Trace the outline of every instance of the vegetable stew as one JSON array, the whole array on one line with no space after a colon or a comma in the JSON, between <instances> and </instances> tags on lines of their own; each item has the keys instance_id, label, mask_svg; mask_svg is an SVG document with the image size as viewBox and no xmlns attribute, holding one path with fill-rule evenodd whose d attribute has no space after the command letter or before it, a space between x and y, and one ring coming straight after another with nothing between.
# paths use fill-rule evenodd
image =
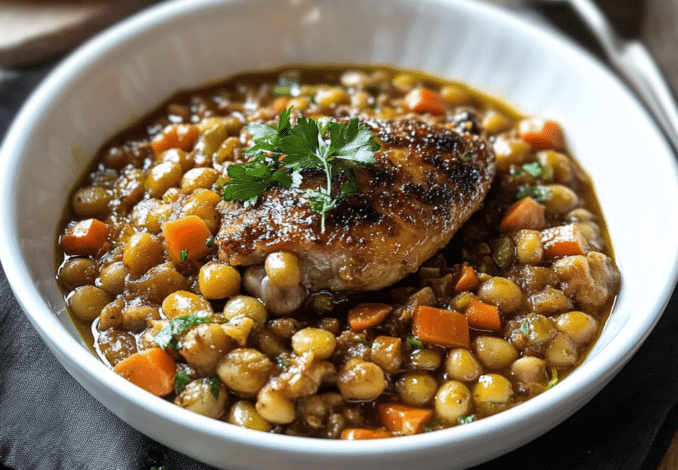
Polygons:
<instances>
[{"instance_id":1,"label":"vegetable stew","mask_svg":"<svg viewBox=\"0 0 678 470\"><path fill-rule=\"evenodd\" d=\"M100 360L138 387L194 412L258 431L322 438L367 439L416 434L470 423L520 404L555 386L583 361L609 314L621 281L590 179L568 152L564 130L553 120L523 115L502 102L459 83L389 67L325 66L290 68L243 74L201 89L178 93L149 115L105 144L70 198L58 239L57 277L73 320ZM384 287L375 283L358 289L346 271L325 269L344 283L311 277L305 249L282 243L266 251L283 232L278 225L269 238L244 255L228 245L230 238L266 229L267 218L277 214L260 210L275 193L295 198L289 206L307 212L294 229L312 241L307 246L328 248L315 266L332 266L333 232L346 223L348 210L382 220L361 197L388 180L380 166L386 153L404 163L423 146L388 133L402 122L417 124L413 128L441 148L453 138L452 153L468 144L471 150L457 151L453 170L476 182L479 169L469 167L484 155L490 160L491 186L441 245L430 248L433 255L413 266L405 260L388 260L404 272ZM447 199L429 198L434 212L440 204L467 205L466 193L446 194ZM408 230L426 229L425 209L407 207L413 214ZM248 222L232 225L235 214L262 214L260 229ZM413 195L432 182L412 179L407 186ZM366 241L381 236L366 228Z\"/></svg>"}]
</instances>

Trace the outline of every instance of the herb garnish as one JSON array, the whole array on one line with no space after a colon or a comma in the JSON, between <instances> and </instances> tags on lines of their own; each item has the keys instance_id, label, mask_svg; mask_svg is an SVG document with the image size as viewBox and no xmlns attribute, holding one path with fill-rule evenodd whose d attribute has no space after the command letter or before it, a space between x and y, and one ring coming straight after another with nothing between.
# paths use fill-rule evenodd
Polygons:
<instances>
[{"instance_id":1,"label":"herb garnish","mask_svg":"<svg viewBox=\"0 0 678 470\"><path fill-rule=\"evenodd\" d=\"M551 388L557 384L559 380L558 375L558 369L552 365L551 370L551 378L546 387L546 389L550 389Z\"/></svg>"},{"instance_id":2,"label":"herb garnish","mask_svg":"<svg viewBox=\"0 0 678 470\"><path fill-rule=\"evenodd\" d=\"M380 147L369 129L356 118L351 119L348 124L340 122L321 122L301 116L293 127L290 123L291 108L282 111L277 128L257 123L251 123L246 127L253 137L253 145L243 153L255 156L249 163L229 165L227 172L230 181L224 183L224 201L244 201L248 204L254 204L260 194L277 185L287 188L299 188L302 180L302 172L310 170L323 172L327 183L317 189L301 190L310 197L310 207L321 216L321 232L325 232L325 215L334 208L340 198L357 193L357 182L355 171L356 165L369 166L375 163L374 154ZM332 195L332 181L342 170L348 180L342 187L338 195Z\"/></svg>"},{"instance_id":3,"label":"herb garnish","mask_svg":"<svg viewBox=\"0 0 678 470\"><path fill-rule=\"evenodd\" d=\"M544 166L538 161L526 163L518 168L514 168L510 173L515 176L521 175L524 171L525 172L536 178L542 177L543 175Z\"/></svg>"},{"instance_id":4,"label":"herb garnish","mask_svg":"<svg viewBox=\"0 0 678 470\"><path fill-rule=\"evenodd\" d=\"M212 236L208 238L205 243L208 248L213 248L215 245L214 236Z\"/></svg>"},{"instance_id":5,"label":"herb garnish","mask_svg":"<svg viewBox=\"0 0 678 470\"><path fill-rule=\"evenodd\" d=\"M459 425L460 424L467 424L473 422L475 419L475 415L469 415L467 416L462 416L458 418Z\"/></svg>"},{"instance_id":6,"label":"herb garnish","mask_svg":"<svg viewBox=\"0 0 678 470\"><path fill-rule=\"evenodd\" d=\"M206 379L206 380L210 387L210 392L215 399L219 399L220 389L220 380L218 376L213 376Z\"/></svg>"},{"instance_id":7,"label":"herb garnish","mask_svg":"<svg viewBox=\"0 0 678 470\"><path fill-rule=\"evenodd\" d=\"M163 327L154 338L154 340L162 349L168 346L177 350L178 346L175 336L181 333L186 329L193 326L209 322L211 321L210 316L208 312L200 312L193 314L174 318L170 320L168 324Z\"/></svg>"},{"instance_id":8,"label":"herb garnish","mask_svg":"<svg viewBox=\"0 0 678 470\"><path fill-rule=\"evenodd\" d=\"M185 371L181 371L175 374L174 381L175 392L178 396L191 380L187 372Z\"/></svg>"},{"instance_id":9,"label":"herb garnish","mask_svg":"<svg viewBox=\"0 0 678 470\"><path fill-rule=\"evenodd\" d=\"M187 261L188 257L188 250L186 249L180 251L180 263L183 263Z\"/></svg>"},{"instance_id":10,"label":"herb garnish","mask_svg":"<svg viewBox=\"0 0 678 470\"><path fill-rule=\"evenodd\" d=\"M424 346L422 342L414 338L408 337L406 340L407 343L417 348L423 348L423 346Z\"/></svg>"},{"instance_id":11,"label":"herb garnish","mask_svg":"<svg viewBox=\"0 0 678 470\"><path fill-rule=\"evenodd\" d=\"M523 199L529 197L533 199L538 202L543 202L547 200L551 195L551 190L545 187L541 186L526 185L518 188L516 195L516 199Z\"/></svg>"},{"instance_id":12,"label":"herb garnish","mask_svg":"<svg viewBox=\"0 0 678 470\"><path fill-rule=\"evenodd\" d=\"M520 329L521 333L525 335L528 335L530 331L530 324L529 320L526 319L521 322Z\"/></svg>"}]
</instances>

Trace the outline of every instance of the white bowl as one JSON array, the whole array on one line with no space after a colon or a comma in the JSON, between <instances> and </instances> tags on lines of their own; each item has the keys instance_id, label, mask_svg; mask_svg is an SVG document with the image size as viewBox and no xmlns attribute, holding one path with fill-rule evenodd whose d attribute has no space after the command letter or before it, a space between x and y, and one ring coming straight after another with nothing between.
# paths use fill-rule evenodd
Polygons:
<instances>
[{"instance_id":1,"label":"white bowl","mask_svg":"<svg viewBox=\"0 0 678 470\"><path fill-rule=\"evenodd\" d=\"M665 142L644 111L621 84L596 61L565 40L499 10L474 2L446 0L312 0L204 1L163 3L96 37L65 60L36 91L13 124L2 147L2 176L0 192L0 254L7 277L27 316L60 362L93 396L129 424L159 442L206 463L231 469L277 469L283 460L288 466L303 469L461 468L486 461L531 440L574 413L614 376L641 344L659 318L675 283L678 248L678 218L678 194L676 165ZM113 373L92 355L70 322L53 276L56 228L68 194L98 148L106 139L179 90L194 87L242 71L290 63L321 62L382 63L417 69L464 81L519 104L527 112L553 117L564 124L572 150L593 177L609 229L624 283L613 313L587 360L561 384L522 405L471 424L423 435L361 442L331 441L275 435L251 431L196 415L148 394Z\"/></svg>"}]
</instances>

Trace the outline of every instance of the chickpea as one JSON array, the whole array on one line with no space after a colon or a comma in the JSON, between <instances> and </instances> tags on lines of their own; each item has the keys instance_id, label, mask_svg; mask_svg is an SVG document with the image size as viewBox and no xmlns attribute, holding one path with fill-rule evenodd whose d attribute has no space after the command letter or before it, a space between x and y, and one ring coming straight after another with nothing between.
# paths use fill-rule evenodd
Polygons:
<instances>
[{"instance_id":1,"label":"chickpea","mask_svg":"<svg viewBox=\"0 0 678 470\"><path fill-rule=\"evenodd\" d=\"M130 269L126 267L123 262L117 261L102 267L99 279L99 286L111 295L117 295L123 292L125 284L125 279Z\"/></svg>"},{"instance_id":2,"label":"chickpea","mask_svg":"<svg viewBox=\"0 0 678 470\"><path fill-rule=\"evenodd\" d=\"M227 264L217 261L211 261L200 268L198 280L200 291L206 299L221 299L231 297L240 293L241 277L239 271L235 268Z\"/></svg>"},{"instance_id":3,"label":"chickpea","mask_svg":"<svg viewBox=\"0 0 678 470\"><path fill-rule=\"evenodd\" d=\"M566 183L572 180L574 173L570 159L565 154L551 150L538 152L537 158L543 166L548 166L552 168L555 180L561 183Z\"/></svg>"},{"instance_id":4,"label":"chickpea","mask_svg":"<svg viewBox=\"0 0 678 470\"><path fill-rule=\"evenodd\" d=\"M440 94L450 105L455 106L461 106L471 104L472 99L468 92L459 86L453 85L443 86L440 90Z\"/></svg>"},{"instance_id":5,"label":"chickpea","mask_svg":"<svg viewBox=\"0 0 678 470\"><path fill-rule=\"evenodd\" d=\"M543 259L543 248L541 243L541 239L539 231L533 230L520 230L514 234L514 240L518 259L521 264L536 265L540 264Z\"/></svg>"},{"instance_id":6,"label":"chickpea","mask_svg":"<svg viewBox=\"0 0 678 470\"><path fill-rule=\"evenodd\" d=\"M253 265L248 267L247 267L242 278L242 285L245 291L255 297L261 297L261 284L266 274L265 269L263 265Z\"/></svg>"},{"instance_id":7,"label":"chickpea","mask_svg":"<svg viewBox=\"0 0 678 470\"><path fill-rule=\"evenodd\" d=\"M239 138L232 136L226 138L222 143L217 151L213 157L216 164L222 164L227 161L231 161L233 160L236 149L239 149L241 145Z\"/></svg>"},{"instance_id":8,"label":"chickpea","mask_svg":"<svg viewBox=\"0 0 678 470\"><path fill-rule=\"evenodd\" d=\"M180 165L182 173L188 171L194 164L192 156L188 153L180 149L174 148L173 149L169 149L161 153L158 160L161 163L175 163ZM177 178L177 183L179 180Z\"/></svg>"},{"instance_id":9,"label":"chickpea","mask_svg":"<svg viewBox=\"0 0 678 470\"><path fill-rule=\"evenodd\" d=\"M513 394L512 386L509 380L502 375L494 374L486 374L479 377L478 381L473 389L473 400L476 408L481 411L487 414L493 414L505 409L510 402Z\"/></svg>"},{"instance_id":10,"label":"chickpea","mask_svg":"<svg viewBox=\"0 0 678 470\"><path fill-rule=\"evenodd\" d=\"M387 383L382 369L374 363L357 358L353 358L344 364L340 370L337 380L337 385L343 397L347 400L359 400L370 401L375 399L385 390Z\"/></svg>"},{"instance_id":11,"label":"chickpea","mask_svg":"<svg viewBox=\"0 0 678 470\"><path fill-rule=\"evenodd\" d=\"M244 347L247 343L249 336L255 325L255 321L248 317L242 315L231 319L230 321L222 325L221 326L225 333L233 339L240 347Z\"/></svg>"},{"instance_id":12,"label":"chickpea","mask_svg":"<svg viewBox=\"0 0 678 470\"><path fill-rule=\"evenodd\" d=\"M262 353L254 349L248 348L238 348L228 353L217 365L216 371L221 380L233 391L244 396L252 396L258 393L268 381L273 368L273 364L269 358Z\"/></svg>"},{"instance_id":13,"label":"chickpea","mask_svg":"<svg viewBox=\"0 0 678 470\"><path fill-rule=\"evenodd\" d=\"M234 340L229 336L225 332L221 325L214 323L207 323L199 325L188 332L181 342L180 354L185 358L187 363L201 375L214 375L218 362L234 347Z\"/></svg>"},{"instance_id":14,"label":"chickpea","mask_svg":"<svg viewBox=\"0 0 678 470\"><path fill-rule=\"evenodd\" d=\"M276 252L268 255L265 261L265 268L266 274L271 282L280 288L287 289L291 289L300 284L302 278L300 261L296 255L286 252Z\"/></svg>"},{"instance_id":15,"label":"chickpea","mask_svg":"<svg viewBox=\"0 0 678 470\"><path fill-rule=\"evenodd\" d=\"M254 297L242 295L237 296L232 298L225 304L223 312L225 318L229 320L241 315L250 318L260 324L265 323L268 317L266 307L263 303Z\"/></svg>"},{"instance_id":16,"label":"chickpea","mask_svg":"<svg viewBox=\"0 0 678 470\"><path fill-rule=\"evenodd\" d=\"M140 332L146 328L151 320L160 320L160 315L157 309L149 306L134 306L126 308L122 312L122 328L131 332Z\"/></svg>"},{"instance_id":17,"label":"chickpea","mask_svg":"<svg viewBox=\"0 0 678 470\"><path fill-rule=\"evenodd\" d=\"M202 188L209 189L217 179L219 175L217 171L213 168L193 168L185 173L182 177L180 182L180 186L183 192L187 194L192 193L195 189Z\"/></svg>"},{"instance_id":18,"label":"chickpea","mask_svg":"<svg viewBox=\"0 0 678 470\"><path fill-rule=\"evenodd\" d=\"M111 366L114 366L131 355L137 352L137 342L135 336L128 332L115 328L111 328L102 332L96 339L95 347L102 356L108 361Z\"/></svg>"},{"instance_id":19,"label":"chickpea","mask_svg":"<svg viewBox=\"0 0 678 470\"><path fill-rule=\"evenodd\" d=\"M110 301L108 294L102 289L92 286L87 285L76 288L67 299L67 302L71 312L74 315L79 319L88 322L90 322L99 317L103 309Z\"/></svg>"},{"instance_id":20,"label":"chickpea","mask_svg":"<svg viewBox=\"0 0 678 470\"><path fill-rule=\"evenodd\" d=\"M161 240L157 236L143 232L132 235L124 249L122 261L129 269L131 275L135 277L139 277L151 268L164 262L164 249Z\"/></svg>"},{"instance_id":21,"label":"chickpea","mask_svg":"<svg viewBox=\"0 0 678 470\"><path fill-rule=\"evenodd\" d=\"M557 330L562 332L568 335L572 341L579 345L586 344L592 341L598 330L598 322L592 316L580 311L571 311L558 316L555 320Z\"/></svg>"},{"instance_id":22,"label":"chickpea","mask_svg":"<svg viewBox=\"0 0 678 470\"><path fill-rule=\"evenodd\" d=\"M474 342L474 349L479 359L484 366L489 369L500 369L506 367L518 358L518 353L515 347L503 338L488 336L478 336Z\"/></svg>"},{"instance_id":23,"label":"chickpea","mask_svg":"<svg viewBox=\"0 0 678 470\"><path fill-rule=\"evenodd\" d=\"M66 260L59 269L58 274L58 278L65 289L71 290L84 285L94 285L98 273L98 269L95 262L89 258L83 257L73 257Z\"/></svg>"},{"instance_id":24,"label":"chickpea","mask_svg":"<svg viewBox=\"0 0 678 470\"><path fill-rule=\"evenodd\" d=\"M316 94L315 99L317 105L322 108L328 110L336 107L341 104L347 104L350 102L350 98L347 92L342 87L334 87L327 89L319 89Z\"/></svg>"},{"instance_id":25,"label":"chickpea","mask_svg":"<svg viewBox=\"0 0 678 470\"><path fill-rule=\"evenodd\" d=\"M467 386L458 381L447 381L440 387L435 395L435 406L436 416L443 421L447 423L456 423L462 417L467 415L471 412L473 405L471 397L471 393Z\"/></svg>"},{"instance_id":26,"label":"chickpea","mask_svg":"<svg viewBox=\"0 0 678 470\"><path fill-rule=\"evenodd\" d=\"M256 410L262 418L271 423L278 424L288 424L294 421L296 415L294 402L270 387L264 387L257 396Z\"/></svg>"},{"instance_id":27,"label":"chickpea","mask_svg":"<svg viewBox=\"0 0 678 470\"><path fill-rule=\"evenodd\" d=\"M307 110L310 106L310 101L308 97L302 96L294 97L290 99L288 103L288 107L292 106L294 110L303 111Z\"/></svg>"},{"instance_id":28,"label":"chickpea","mask_svg":"<svg viewBox=\"0 0 678 470\"><path fill-rule=\"evenodd\" d=\"M496 158L496 165L498 170L503 171L508 171L512 165L520 165L527 162L531 154L531 147L528 143L521 139L499 135L496 139L493 147Z\"/></svg>"},{"instance_id":29,"label":"chickpea","mask_svg":"<svg viewBox=\"0 0 678 470\"><path fill-rule=\"evenodd\" d=\"M202 415L212 418L218 419L224 414L228 396L226 388L220 382L215 386L213 382L214 378L202 378L188 383L174 401L176 405Z\"/></svg>"},{"instance_id":30,"label":"chickpea","mask_svg":"<svg viewBox=\"0 0 678 470\"><path fill-rule=\"evenodd\" d=\"M108 213L108 204L113 198L112 193L103 187L89 186L76 191L72 199L72 207L75 213L82 219L91 218L100 218Z\"/></svg>"},{"instance_id":31,"label":"chickpea","mask_svg":"<svg viewBox=\"0 0 678 470\"><path fill-rule=\"evenodd\" d=\"M517 385L520 390L530 393L542 391L548 382L548 376L546 370L546 364L544 360L533 356L525 356L515 361L510 368L510 374L511 378Z\"/></svg>"},{"instance_id":32,"label":"chickpea","mask_svg":"<svg viewBox=\"0 0 678 470\"><path fill-rule=\"evenodd\" d=\"M572 210L578 205L579 201L578 197L575 192L566 186L558 184L554 184L552 185L547 185L548 192L548 196L543 203L547 214L558 215L564 214Z\"/></svg>"},{"instance_id":33,"label":"chickpea","mask_svg":"<svg viewBox=\"0 0 678 470\"><path fill-rule=\"evenodd\" d=\"M528 300L533 312L541 314L545 314L549 315L565 311L572 307L571 302L569 299L561 290L550 287L546 287L544 290L537 292L529 297Z\"/></svg>"},{"instance_id":34,"label":"chickpea","mask_svg":"<svg viewBox=\"0 0 678 470\"><path fill-rule=\"evenodd\" d=\"M410 366L415 369L424 370L434 370L438 368L442 361L441 354L436 350L425 348L421 348L412 352L410 356Z\"/></svg>"},{"instance_id":35,"label":"chickpea","mask_svg":"<svg viewBox=\"0 0 678 470\"><path fill-rule=\"evenodd\" d=\"M403 375L396 381L395 386L396 391L402 402L408 405L421 407L427 405L434 397L438 388L436 380L430 374L423 372L415 372L413 373L407 373Z\"/></svg>"},{"instance_id":36,"label":"chickpea","mask_svg":"<svg viewBox=\"0 0 678 470\"><path fill-rule=\"evenodd\" d=\"M481 285L478 291L478 296L482 301L497 306L502 313L512 313L522 306L522 293L519 286L509 279L502 277L492 277Z\"/></svg>"},{"instance_id":37,"label":"chickpea","mask_svg":"<svg viewBox=\"0 0 678 470\"><path fill-rule=\"evenodd\" d=\"M510 128L512 124L511 120L502 114L497 112L493 110L489 110L485 115L482 120L481 127L485 129L489 134L496 134L500 132L504 131Z\"/></svg>"},{"instance_id":38,"label":"chickpea","mask_svg":"<svg viewBox=\"0 0 678 470\"><path fill-rule=\"evenodd\" d=\"M454 349L449 352L445 363L446 371L450 378L459 381L471 381L476 379L481 375L483 371L482 367L474 355L469 350L461 348Z\"/></svg>"},{"instance_id":39,"label":"chickpea","mask_svg":"<svg viewBox=\"0 0 678 470\"><path fill-rule=\"evenodd\" d=\"M180 290L170 294L162 301L162 311L170 319L177 317L186 316L200 312L204 312L210 315L214 314L213 308L208 300L201 296L188 291Z\"/></svg>"},{"instance_id":40,"label":"chickpea","mask_svg":"<svg viewBox=\"0 0 678 470\"><path fill-rule=\"evenodd\" d=\"M261 286L261 297L269 311L277 315L287 315L292 313L301 307L306 298L307 294L305 287L299 284L290 289L281 288L277 286L269 280L268 276L263 278Z\"/></svg>"},{"instance_id":41,"label":"chickpea","mask_svg":"<svg viewBox=\"0 0 678 470\"><path fill-rule=\"evenodd\" d=\"M552 366L561 367L566 367L573 366L576 362L578 358L578 355L576 346L566 333L558 332L549 343L546 348L545 355L547 363Z\"/></svg>"},{"instance_id":42,"label":"chickpea","mask_svg":"<svg viewBox=\"0 0 678 470\"><path fill-rule=\"evenodd\" d=\"M182 167L179 163L166 161L152 167L145 181L144 185L150 196L154 198L161 198L166 191L171 187L178 185L182 176Z\"/></svg>"},{"instance_id":43,"label":"chickpea","mask_svg":"<svg viewBox=\"0 0 678 470\"><path fill-rule=\"evenodd\" d=\"M318 359L326 359L330 357L334 351L337 343L335 335L328 331L316 328L305 328L296 332L291 339L292 347L296 355L301 355L305 353L312 353Z\"/></svg>"},{"instance_id":44,"label":"chickpea","mask_svg":"<svg viewBox=\"0 0 678 470\"><path fill-rule=\"evenodd\" d=\"M104 308L103 308L99 317L99 321L97 328L100 332L111 328L116 328L122 326L122 311L125 304L122 299L117 299L107 304Z\"/></svg>"},{"instance_id":45,"label":"chickpea","mask_svg":"<svg viewBox=\"0 0 678 470\"><path fill-rule=\"evenodd\" d=\"M269 432L271 428L270 424L257 412L256 408L252 403L243 400L239 400L232 405L228 413L226 420L228 423L255 430L265 432Z\"/></svg>"},{"instance_id":46,"label":"chickpea","mask_svg":"<svg viewBox=\"0 0 678 470\"><path fill-rule=\"evenodd\" d=\"M147 271L139 280L132 280L128 282L130 294L137 297L142 297L152 303L159 304L169 295L177 291L184 290L190 288L190 283L188 279L176 271L172 264L170 263L154 267Z\"/></svg>"}]
</instances>

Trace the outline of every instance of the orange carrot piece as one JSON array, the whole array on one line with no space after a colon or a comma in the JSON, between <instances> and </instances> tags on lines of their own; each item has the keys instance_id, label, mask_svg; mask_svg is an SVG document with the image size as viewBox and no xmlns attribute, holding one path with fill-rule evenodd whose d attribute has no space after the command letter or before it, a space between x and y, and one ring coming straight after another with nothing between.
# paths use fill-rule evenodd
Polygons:
<instances>
[{"instance_id":1,"label":"orange carrot piece","mask_svg":"<svg viewBox=\"0 0 678 470\"><path fill-rule=\"evenodd\" d=\"M434 412L432 409L418 408L400 404L392 403L385 403L378 406L378 415L382 424L390 431L396 433L400 433L404 435L410 435L422 433L425 426L431 422L434 416Z\"/></svg>"},{"instance_id":2,"label":"orange carrot piece","mask_svg":"<svg viewBox=\"0 0 678 470\"><path fill-rule=\"evenodd\" d=\"M588 244L585 238L578 228L572 224L554 227L542 231L540 236L543 248L543 254L546 259L551 259L577 255L585 255L589 250Z\"/></svg>"},{"instance_id":3,"label":"orange carrot piece","mask_svg":"<svg viewBox=\"0 0 678 470\"><path fill-rule=\"evenodd\" d=\"M166 222L162 224L162 230L165 240L166 247L172 261L177 265L188 260L196 260L201 258L213 250L207 245L208 241L213 235L203 220L199 217L195 215L189 215L177 220Z\"/></svg>"},{"instance_id":4,"label":"orange carrot piece","mask_svg":"<svg viewBox=\"0 0 678 470\"><path fill-rule=\"evenodd\" d=\"M418 87L409 92L404 99L409 110L420 114L429 113L433 115L442 115L446 110L446 103L443 97L435 92L424 87Z\"/></svg>"},{"instance_id":5,"label":"orange carrot piece","mask_svg":"<svg viewBox=\"0 0 678 470\"><path fill-rule=\"evenodd\" d=\"M109 230L108 226L103 222L96 219L86 219L78 222L74 225L68 228L61 238L60 245L63 251L70 255L95 256L108 240Z\"/></svg>"},{"instance_id":6,"label":"orange carrot piece","mask_svg":"<svg viewBox=\"0 0 678 470\"><path fill-rule=\"evenodd\" d=\"M389 432L381 430L372 430L360 428L347 428L342 431L340 438L344 440L353 440L374 439L387 438L393 435Z\"/></svg>"},{"instance_id":7,"label":"orange carrot piece","mask_svg":"<svg viewBox=\"0 0 678 470\"><path fill-rule=\"evenodd\" d=\"M563 131L561 127L557 122L536 117L532 117L521 121L518 126L518 131L520 138L530 144L534 149L541 150L551 149L558 150L565 150L565 140Z\"/></svg>"},{"instance_id":8,"label":"orange carrot piece","mask_svg":"<svg viewBox=\"0 0 678 470\"><path fill-rule=\"evenodd\" d=\"M517 201L507 210L502 219L499 226L499 231L503 233L512 232L524 229L540 230L546 225L545 210L544 206L540 204L532 198L527 197Z\"/></svg>"},{"instance_id":9,"label":"orange carrot piece","mask_svg":"<svg viewBox=\"0 0 678 470\"><path fill-rule=\"evenodd\" d=\"M276 98L273 103L273 108L276 114L280 114L283 110L287 108L288 100L289 102L288 97L284 96L279 96L281 97Z\"/></svg>"},{"instance_id":10,"label":"orange carrot piece","mask_svg":"<svg viewBox=\"0 0 678 470\"><path fill-rule=\"evenodd\" d=\"M412 332L416 338L425 343L437 345L445 347L463 347L468 349L470 346L470 337L468 323L466 316L458 312L440 309L428 306L418 306L414 311L412 323Z\"/></svg>"},{"instance_id":11,"label":"orange carrot piece","mask_svg":"<svg viewBox=\"0 0 678 470\"><path fill-rule=\"evenodd\" d=\"M348 317L349 325L353 331L361 331L379 324L385 319L392 310L392 306L380 303L363 303L349 310Z\"/></svg>"},{"instance_id":12,"label":"orange carrot piece","mask_svg":"<svg viewBox=\"0 0 678 470\"><path fill-rule=\"evenodd\" d=\"M501 320L498 307L483 302L475 298L472 298L468 305L465 312L467 316L469 325L470 326L478 329L496 331L501 329Z\"/></svg>"},{"instance_id":13,"label":"orange carrot piece","mask_svg":"<svg viewBox=\"0 0 678 470\"><path fill-rule=\"evenodd\" d=\"M191 150L200 135L200 131L197 126L188 124L167 125L159 134L155 136L151 142L151 146L156 156L168 149L177 148L186 151Z\"/></svg>"},{"instance_id":14,"label":"orange carrot piece","mask_svg":"<svg viewBox=\"0 0 678 470\"><path fill-rule=\"evenodd\" d=\"M164 396L174 391L174 378L176 371L176 365L173 359L161 348L153 348L135 353L117 364L114 368L115 372L136 385L157 396Z\"/></svg>"},{"instance_id":15,"label":"orange carrot piece","mask_svg":"<svg viewBox=\"0 0 678 470\"><path fill-rule=\"evenodd\" d=\"M479 283L479 279L473 267L469 266L465 266L462 270L460 277L455 285L455 291L469 291L475 289Z\"/></svg>"}]
</instances>

